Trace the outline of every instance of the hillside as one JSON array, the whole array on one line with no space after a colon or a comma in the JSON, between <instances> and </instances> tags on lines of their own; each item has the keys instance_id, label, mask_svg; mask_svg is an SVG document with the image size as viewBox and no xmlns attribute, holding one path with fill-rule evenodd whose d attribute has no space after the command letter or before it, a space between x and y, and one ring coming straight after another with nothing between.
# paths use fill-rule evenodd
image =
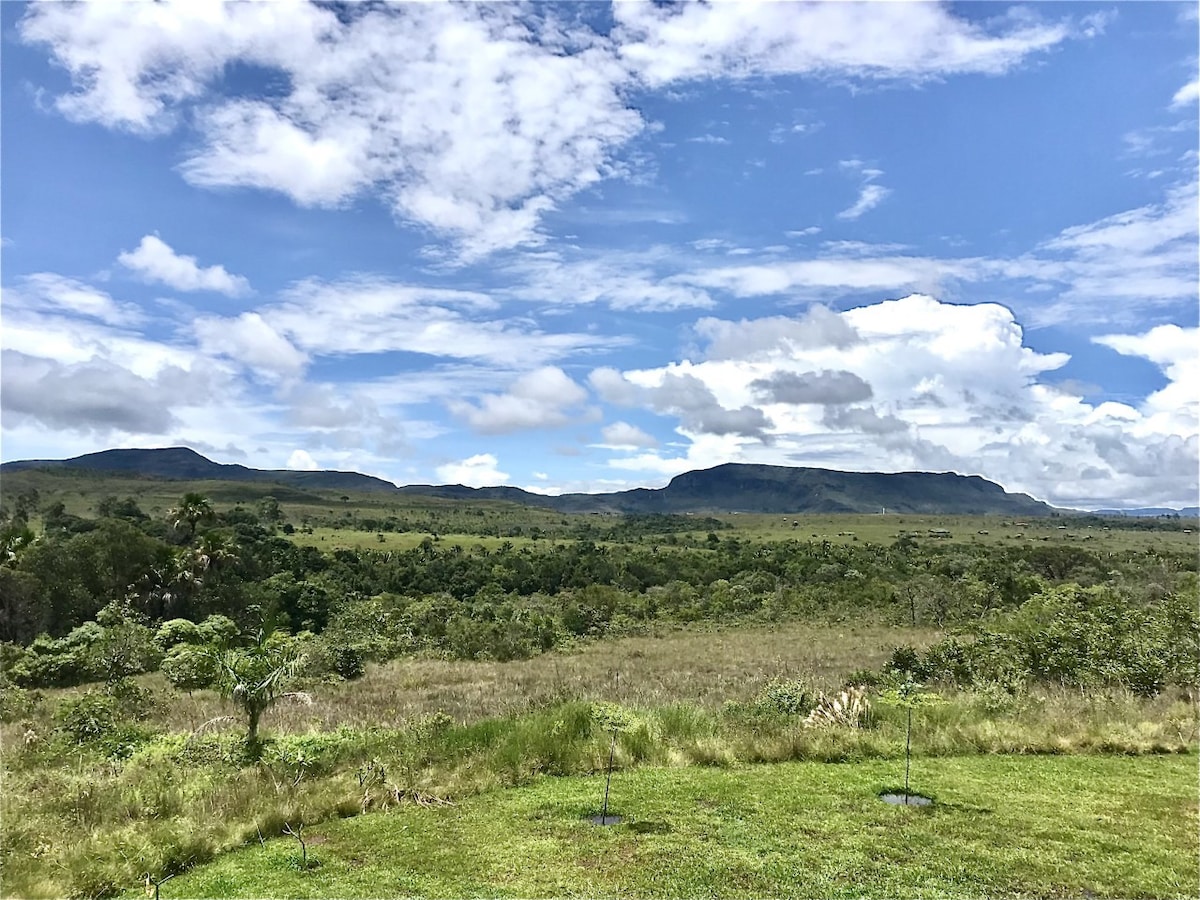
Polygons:
<instances>
[{"instance_id":1,"label":"hillside","mask_svg":"<svg viewBox=\"0 0 1200 900\"><path fill-rule=\"evenodd\" d=\"M63 460L27 460L4 463L0 468L4 472L34 469L58 469L65 468L176 480L210 480L276 483L304 489L324 489L354 491L395 491L395 485L381 479L353 472L325 471L259 470L236 464L222 464L214 462L185 446L159 449L112 449Z\"/></svg>"},{"instance_id":2,"label":"hillside","mask_svg":"<svg viewBox=\"0 0 1200 900\"><path fill-rule=\"evenodd\" d=\"M703 512L806 513L873 513L883 511L917 514L1040 516L1053 511L1051 507L1024 494L1007 493L1001 486L980 477L945 473L857 473L822 469L732 463L676 475L664 489L640 489L604 494L539 495L514 487L471 488L458 485L411 485L399 488L381 479L352 472L268 470L216 463L188 448L109 450L64 460L32 460L4 463L2 471L71 469L173 480L211 480L281 484L297 488L396 493L456 500L505 501L570 513L642 514Z\"/></svg>"}]
</instances>

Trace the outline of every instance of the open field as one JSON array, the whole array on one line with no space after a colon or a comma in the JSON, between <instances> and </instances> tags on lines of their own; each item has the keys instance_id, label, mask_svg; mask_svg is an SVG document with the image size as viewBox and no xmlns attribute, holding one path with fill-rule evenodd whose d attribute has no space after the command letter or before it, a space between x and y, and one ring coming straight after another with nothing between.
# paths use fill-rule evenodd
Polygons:
<instances>
[{"instance_id":1,"label":"open field","mask_svg":"<svg viewBox=\"0 0 1200 900\"><path fill-rule=\"evenodd\" d=\"M1196 543L1183 522L914 516L572 516L507 504L301 493L268 485L92 479L27 473L19 512L4 531L0 749L5 773L0 808L0 876L5 896L106 898L168 874L170 895L377 895L383 889L435 895L814 895L1191 896L1179 835L1194 824L1197 680ZM611 753L619 772L614 798L628 824L601 832L581 824ZM931 811L885 809L874 794L899 782L909 745L918 786L939 799ZM304 822L321 868L287 869L288 845L269 840Z\"/></svg>"},{"instance_id":2,"label":"open field","mask_svg":"<svg viewBox=\"0 0 1200 900\"><path fill-rule=\"evenodd\" d=\"M843 764L797 763L731 769L642 769L616 774L609 808L625 821L602 829L584 821L599 810L604 778L545 778L528 787L476 796L451 807L411 807L310 827L303 832L316 867L301 871L296 841L282 837L226 856L164 885L163 896L212 897L550 897L577 896L666 897L927 897L931 896L1189 898L1197 895L1195 757L970 757L921 760L917 785L937 801L928 809L887 806L876 795L897 785L894 760Z\"/></svg>"},{"instance_id":3,"label":"open field","mask_svg":"<svg viewBox=\"0 0 1200 900\"><path fill-rule=\"evenodd\" d=\"M819 690L834 691L855 670L880 667L896 645L929 646L940 634L932 629L873 626L829 626L787 622L776 627L721 628L691 627L659 628L649 635L580 643L574 648L508 662L411 658L369 666L363 678L312 687L313 705L280 705L268 712L263 725L282 734L299 734L342 727L392 726L423 715L442 712L461 722L514 714L567 699L610 700L646 708L684 702L715 711L728 701L747 701L773 680L803 677ZM188 731L229 711L229 705L211 690L173 696L156 714L155 723L169 730ZM166 696L171 689L159 672L138 677L140 682ZM47 691L51 702L80 693L79 688ZM20 737L11 726L0 726L0 735L16 742Z\"/></svg>"},{"instance_id":4,"label":"open field","mask_svg":"<svg viewBox=\"0 0 1200 900\"><path fill-rule=\"evenodd\" d=\"M36 488L41 506L62 501L68 514L92 516L103 496L134 497L145 513L162 518L184 493L197 492L209 498L215 510L224 511L241 505L252 510L265 498L277 499L284 522L298 528L308 524L314 531L290 535L295 542L330 550L342 548L408 550L435 533L444 546L495 548L506 540L519 547L526 545L528 532L536 528L546 537L561 540L612 527L621 517L592 514L563 514L552 510L500 502L470 502L368 492L304 491L283 485L236 482L149 479L68 471L23 471L5 474L2 487L7 498ZM1180 521L1175 528L1149 530L1136 520L1105 519L1103 524L1082 521L1068 515L1015 521L995 516L922 516L888 514L870 515L795 514L791 515L732 514L714 516L736 537L758 541L827 541L831 543L867 542L888 545L906 533L923 542L1010 546L1032 543L1071 544L1104 551L1200 550L1200 536L1193 522ZM698 524L696 531L683 527L676 534L681 541L703 544L710 530ZM382 532L363 526L365 520L384 522L391 516L403 530Z\"/></svg>"}]
</instances>

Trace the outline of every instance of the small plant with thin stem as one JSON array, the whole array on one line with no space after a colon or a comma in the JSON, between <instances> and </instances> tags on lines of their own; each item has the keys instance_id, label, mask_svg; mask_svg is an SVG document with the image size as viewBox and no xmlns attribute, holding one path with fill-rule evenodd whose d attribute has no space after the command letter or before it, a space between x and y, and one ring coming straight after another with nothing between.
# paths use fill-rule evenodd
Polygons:
<instances>
[{"instance_id":1,"label":"small plant with thin stem","mask_svg":"<svg viewBox=\"0 0 1200 900\"><path fill-rule=\"evenodd\" d=\"M302 835L304 827L303 821L294 830L290 823L285 823L282 834L294 837L298 842L301 854L299 861L299 867L302 871L306 871L310 868L315 868L319 865L318 861L314 859L311 864L307 856L307 844Z\"/></svg>"},{"instance_id":2,"label":"small plant with thin stem","mask_svg":"<svg viewBox=\"0 0 1200 900\"><path fill-rule=\"evenodd\" d=\"M906 678L881 693L879 699L882 703L904 709L906 718L904 804L909 805L911 795L910 786L913 722L913 710L942 702L940 697L934 692L924 691L922 684L910 678Z\"/></svg>"},{"instance_id":3,"label":"small plant with thin stem","mask_svg":"<svg viewBox=\"0 0 1200 900\"><path fill-rule=\"evenodd\" d=\"M629 729L634 722L627 711L615 704L605 703L595 703L592 709L592 718L603 731L611 732L610 747L607 766L605 794L600 815L593 818L594 823L602 825L616 824L618 817L608 815L608 808L616 744L619 734Z\"/></svg>"},{"instance_id":4,"label":"small plant with thin stem","mask_svg":"<svg viewBox=\"0 0 1200 900\"><path fill-rule=\"evenodd\" d=\"M156 881L148 871L145 877L146 893L147 897L156 900L160 900L160 886L175 877L178 873L173 873L157 880Z\"/></svg>"}]
</instances>

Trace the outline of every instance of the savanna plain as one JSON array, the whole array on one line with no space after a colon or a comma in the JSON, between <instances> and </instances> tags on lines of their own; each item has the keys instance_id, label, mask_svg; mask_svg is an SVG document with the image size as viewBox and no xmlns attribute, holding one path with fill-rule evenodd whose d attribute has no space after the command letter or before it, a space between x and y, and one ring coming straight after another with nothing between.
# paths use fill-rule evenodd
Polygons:
<instances>
[{"instance_id":1,"label":"savanna plain","mask_svg":"<svg viewBox=\"0 0 1200 900\"><path fill-rule=\"evenodd\" d=\"M574 516L519 505L32 470L5 475L0 543L0 734L3 750L0 892L7 897L595 897L1196 897L1200 890L1197 862L1197 705L1200 662L1196 520L1053 515L1018 522L997 517L770 515Z\"/></svg>"}]
</instances>

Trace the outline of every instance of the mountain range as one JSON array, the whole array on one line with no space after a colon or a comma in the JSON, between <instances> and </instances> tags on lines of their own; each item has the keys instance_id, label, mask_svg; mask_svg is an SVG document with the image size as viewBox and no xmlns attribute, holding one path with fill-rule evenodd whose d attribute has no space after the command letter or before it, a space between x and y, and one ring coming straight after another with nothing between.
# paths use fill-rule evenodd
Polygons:
<instances>
[{"instance_id":1,"label":"mountain range","mask_svg":"<svg viewBox=\"0 0 1200 900\"><path fill-rule=\"evenodd\" d=\"M791 513L832 513L993 514L1025 517L1047 515L1053 508L1024 494L1006 492L1002 487L979 476L927 472L872 473L846 472L815 468L731 463L680 474L659 490L642 488L611 493L543 495L508 486L473 488L456 485L409 485L399 487L383 479L352 472L329 471L260 470L234 464L219 464L186 447L155 449L113 449L62 460L27 460L4 463L0 469L6 472L33 469L77 469L165 479L273 483L304 489L383 492L450 499L507 501L570 513L604 513L635 514L700 512Z\"/></svg>"}]
</instances>

